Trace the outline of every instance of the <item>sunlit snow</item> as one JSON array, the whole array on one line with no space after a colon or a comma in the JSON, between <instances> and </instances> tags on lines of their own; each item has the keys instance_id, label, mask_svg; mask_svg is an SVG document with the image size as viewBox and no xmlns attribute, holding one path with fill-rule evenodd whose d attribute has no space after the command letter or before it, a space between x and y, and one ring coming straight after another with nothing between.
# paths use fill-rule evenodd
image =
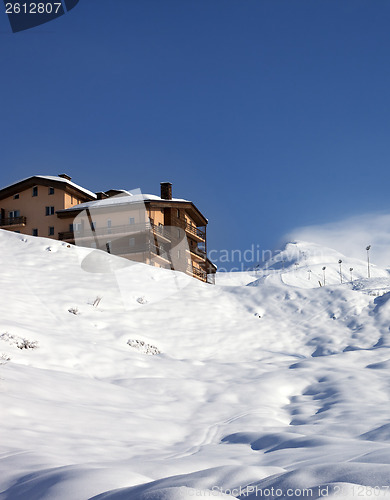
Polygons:
<instances>
[{"instance_id":1,"label":"sunlit snow","mask_svg":"<svg viewBox=\"0 0 390 500\"><path fill-rule=\"evenodd\" d=\"M387 270L372 265L367 278L367 263L310 243L294 242L261 270L217 276L217 286L204 284L184 275L139 264L130 267L119 258L100 253L110 272L91 272L81 265L90 251L55 241L0 231L1 265L0 373L1 423L0 500L80 500L93 499L179 500L197 497L246 498L390 498L390 278Z\"/></svg>"}]
</instances>

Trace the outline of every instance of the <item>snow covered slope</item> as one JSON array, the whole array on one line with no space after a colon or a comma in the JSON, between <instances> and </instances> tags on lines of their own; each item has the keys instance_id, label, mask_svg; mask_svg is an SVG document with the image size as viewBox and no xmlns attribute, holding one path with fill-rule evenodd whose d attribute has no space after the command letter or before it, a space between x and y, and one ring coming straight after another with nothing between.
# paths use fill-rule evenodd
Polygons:
<instances>
[{"instance_id":1,"label":"snow covered slope","mask_svg":"<svg viewBox=\"0 0 390 500\"><path fill-rule=\"evenodd\" d=\"M266 261L262 267L257 266L254 270L239 272L217 272L216 277L216 284L224 286L235 286L251 284L258 280L260 284L265 280L274 280L303 288L316 288L324 285L324 278L326 284L340 284L363 279L368 277L368 266L366 261L348 257L335 250L312 243L301 241L287 243L285 249ZM370 263L370 278L388 278L388 271ZM341 261L341 275L340 272L340 259Z\"/></svg>"},{"instance_id":2,"label":"snow covered slope","mask_svg":"<svg viewBox=\"0 0 390 500\"><path fill-rule=\"evenodd\" d=\"M204 496L259 498L375 497L390 498L390 412L389 391L390 345L390 280L386 270L372 267L371 279L366 278L366 262L350 260L324 248L319 258L316 246L295 242L299 258L286 258L283 267L274 262L249 286L211 286L177 273L129 263L117 257L48 240L0 231L1 266L0 367L1 446L0 465L0 500L183 499ZM354 267L353 281L341 284L338 269L340 257L347 268ZM318 286L324 264L328 272L326 286ZM308 280L308 266L313 274Z\"/></svg>"}]
</instances>

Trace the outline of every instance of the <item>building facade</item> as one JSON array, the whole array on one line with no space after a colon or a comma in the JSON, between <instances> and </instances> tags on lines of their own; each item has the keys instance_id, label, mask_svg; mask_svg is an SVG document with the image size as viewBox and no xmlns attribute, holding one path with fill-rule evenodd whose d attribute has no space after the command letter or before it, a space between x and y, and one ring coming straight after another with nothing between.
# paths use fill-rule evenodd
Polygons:
<instances>
[{"instance_id":1,"label":"building facade","mask_svg":"<svg viewBox=\"0 0 390 500\"><path fill-rule=\"evenodd\" d=\"M56 210L65 209L89 201L96 200L97 195L71 182L71 178L64 173L59 176L33 176L17 182L0 190L0 228L31 235L58 239L58 234L65 229L64 222L59 219L56 214Z\"/></svg>"},{"instance_id":2,"label":"building facade","mask_svg":"<svg viewBox=\"0 0 390 500\"><path fill-rule=\"evenodd\" d=\"M0 190L0 228L20 233L57 239L73 244L103 250L128 259L146 263L153 266L182 271L205 282L213 282L216 268L207 257L207 220L191 201L172 198L172 185L168 183L161 183L161 196L129 193L123 190L111 190L104 192L94 193L73 183L65 173L57 177L51 176L33 176L15 183Z\"/></svg>"}]
</instances>

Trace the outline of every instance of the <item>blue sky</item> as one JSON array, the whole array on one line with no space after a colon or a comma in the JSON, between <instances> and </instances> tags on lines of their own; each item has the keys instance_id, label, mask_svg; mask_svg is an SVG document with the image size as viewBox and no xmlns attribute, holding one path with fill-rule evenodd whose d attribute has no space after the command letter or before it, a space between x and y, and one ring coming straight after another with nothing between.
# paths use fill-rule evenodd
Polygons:
<instances>
[{"instance_id":1,"label":"blue sky","mask_svg":"<svg viewBox=\"0 0 390 500\"><path fill-rule=\"evenodd\" d=\"M78 183L93 190L141 188L142 192L158 194L160 181L172 181L175 196L192 200L209 219L209 249L249 249L253 243L263 249L278 247L281 238L295 227L322 223L374 211L387 211L390 204L390 122L390 3L376 0L83 0L65 16L40 27L12 35L6 15L0 15L0 44L1 90L0 125L1 185L29 175L68 173Z\"/></svg>"}]
</instances>

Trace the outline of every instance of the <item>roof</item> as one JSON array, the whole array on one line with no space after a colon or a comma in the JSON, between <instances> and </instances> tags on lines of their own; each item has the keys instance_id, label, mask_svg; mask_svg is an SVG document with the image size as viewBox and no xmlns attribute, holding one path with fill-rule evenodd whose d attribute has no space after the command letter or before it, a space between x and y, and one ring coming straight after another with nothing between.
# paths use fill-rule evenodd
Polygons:
<instances>
[{"instance_id":1,"label":"roof","mask_svg":"<svg viewBox=\"0 0 390 500\"><path fill-rule=\"evenodd\" d=\"M59 210L55 213L61 214L59 213L65 214L86 209L105 208L123 207L130 204L149 203L155 202L164 204L179 203L187 204L198 214L197 217L207 222L207 220L191 201L183 199L174 198L167 200L155 195L149 194L133 194L125 190L121 190L122 194L100 200L85 202L66 209Z\"/></svg>"},{"instance_id":2,"label":"roof","mask_svg":"<svg viewBox=\"0 0 390 500\"><path fill-rule=\"evenodd\" d=\"M9 185L5 186L0 189L0 192L7 189L35 178L45 179L51 181L64 183L78 190L95 199L96 199L96 194L80 186L69 180L62 177L56 176L33 175L29 177L19 180Z\"/></svg>"},{"instance_id":3,"label":"roof","mask_svg":"<svg viewBox=\"0 0 390 500\"><path fill-rule=\"evenodd\" d=\"M123 194L100 200L92 201L79 204L74 207L69 208L61 211L70 211L75 208L80 209L93 208L113 206L124 205L135 203L147 202L151 201L172 202L182 202L191 203L187 200L174 198L170 200L165 200L158 196L149 194L137 194L135 195L125 190L121 190Z\"/></svg>"}]
</instances>

